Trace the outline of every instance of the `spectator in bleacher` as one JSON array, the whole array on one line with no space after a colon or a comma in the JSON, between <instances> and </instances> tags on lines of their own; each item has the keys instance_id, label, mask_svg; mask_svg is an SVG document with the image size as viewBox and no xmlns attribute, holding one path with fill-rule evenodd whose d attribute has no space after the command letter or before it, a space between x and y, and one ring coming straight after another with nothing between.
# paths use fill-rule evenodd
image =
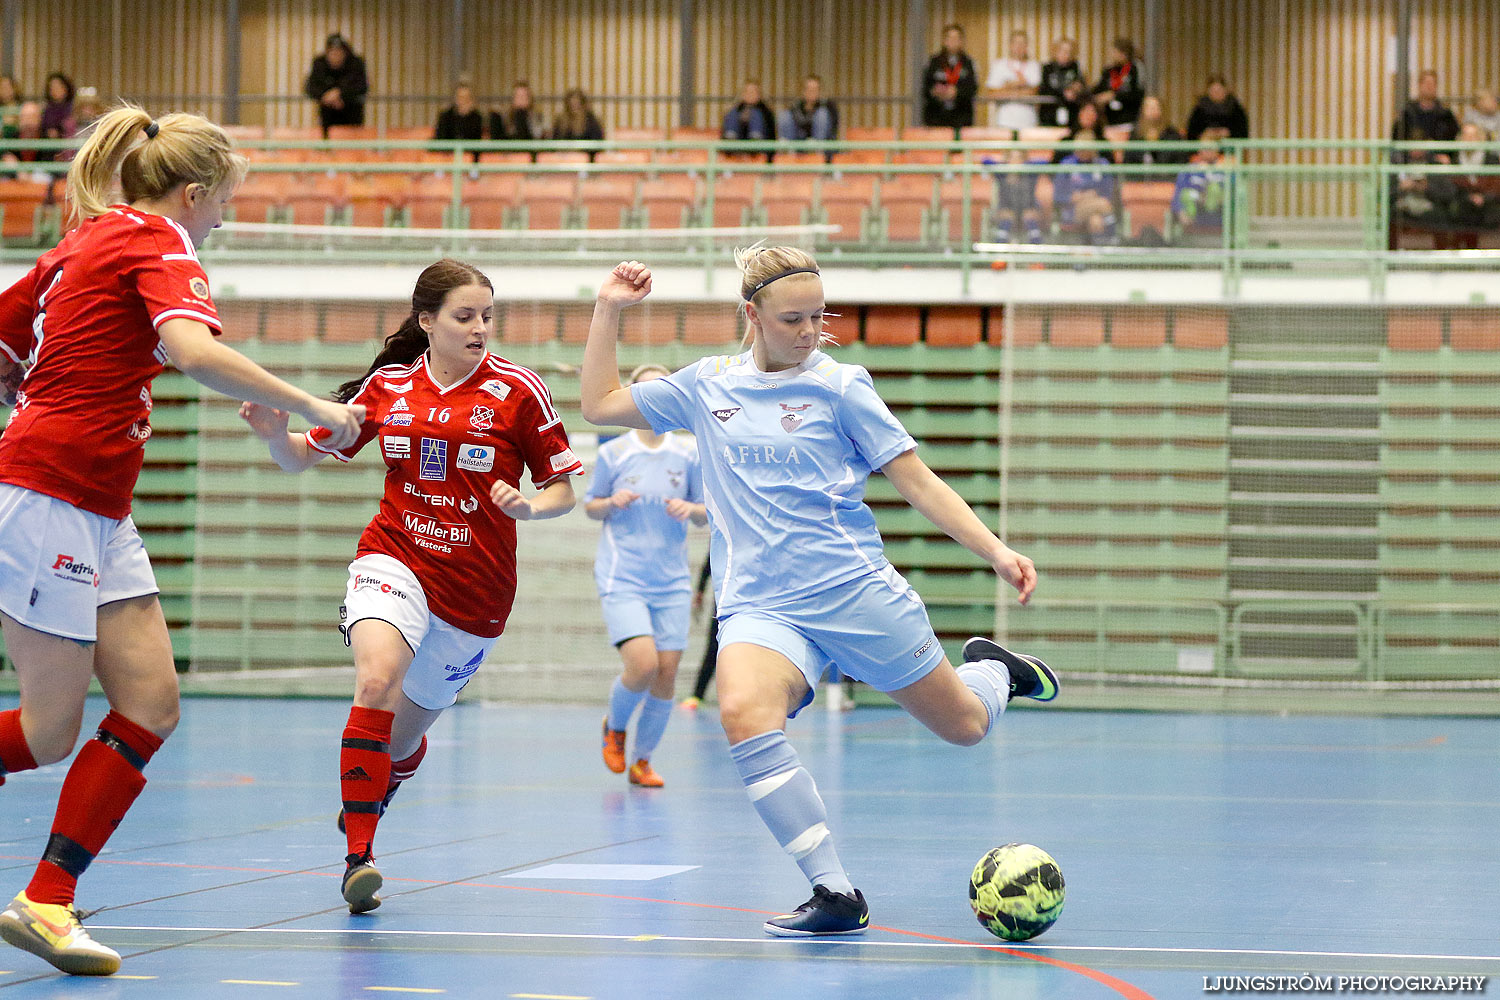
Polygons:
<instances>
[{"instance_id":1,"label":"spectator in bleacher","mask_svg":"<svg viewBox=\"0 0 1500 1000\"><path fill-rule=\"evenodd\" d=\"M1035 171L996 171L994 177L995 186L994 219L996 242L1010 243L1017 231L1023 232L1026 243L1043 243L1040 208L1036 198L1038 175ZM990 166L1001 162L1016 165L1027 163L1026 150L1015 147L999 155L999 159L987 157L982 161Z\"/></svg>"},{"instance_id":2,"label":"spectator in bleacher","mask_svg":"<svg viewBox=\"0 0 1500 1000\"><path fill-rule=\"evenodd\" d=\"M472 87L467 81L461 81L454 87L452 104L441 112L435 125L434 136L436 140L476 142L483 138L484 118L476 104Z\"/></svg>"},{"instance_id":3,"label":"spectator in bleacher","mask_svg":"<svg viewBox=\"0 0 1500 1000\"><path fill-rule=\"evenodd\" d=\"M929 127L950 127L956 129L974 125L974 102L978 87L977 75L972 59L964 50L965 38L963 28L955 23L944 28L941 50L930 58L926 72L927 94L923 112L923 125Z\"/></svg>"},{"instance_id":4,"label":"spectator in bleacher","mask_svg":"<svg viewBox=\"0 0 1500 1000\"><path fill-rule=\"evenodd\" d=\"M40 137L44 139L70 139L77 133L77 125L74 116L73 103L76 90L70 78L61 72L54 72L47 78L44 95L46 102L42 109ZM46 162L67 158L56 151L40 151L35 159Z\"/></svg>"},{"instance_id":5,"label":"spectator in bleacher","mask_svg":"<svg viewBox=\"0 0 1500 1000\"><path fill-rule=\"evenodd\" d=\"M309 98L317 102L321 125L326 138L328 128L333 125L363 125L365 100L369 88L364 61L354 53L346 38L335 32L326 39L324 53L314 59L305 86L305 92Z\"/></svg>"},{"instance_id":6,"label":"spectator in bleacher","mask_svg":"<svg viewBox=\"0 0 1500 1000\"><path fill-rule=\"evenodd\" d=\"M1180 231L1190 237L1194 234L1218 235L1222 232L1225 207L1228 195L1229 176L1225 168L1228 162L1227 158L1216 144L1206 144L1193 157L1188 168L1178 175L1171 204L1171 211Z\"/></svg>"},{"instance_id":7,"label":"spectator in bleacher","mask_svg":"<svg viewBox=\"0 0 1500 1000\"><path fill-rule=\"evenodd\" d=\"M1500 174L1459 174L1453 177L1456 190L1453 209L1454 221L1460 226L1487 229L1500 227ZM1488 167L1500 164L1500 157L1493 152L1475 148L1456 152L1452 161L1456 164L1473 167ZM1489 141L1481 126L1470 120L1460 130L1459 141L1463 143L1480 143Z\"/></svg>"},{"instance_id":8,"label":"spectator in bleacher","mask_svg":"<svg viewBox=\"0 0 1500 1000\"><path fill-rule=\"evenodd\" d=\"M1490 89L1481 89L1476 92L1472 105L1465 110L1464 122L1476 124L1482 131L1486 139L1493 140L1500 139L1500 104L1497 100L1495 91Z\"/></svg>"},{"instance_id":9,"label":"spectator in bleacher","mask_svg":"<svg viewBox=\"0 0 1500 1000\"><path fill-rule=\"evenodd\" d=\"M532 91L527 81L519 80L513 85L511 102L503 109L491 113L489 121L489 138L498 141L520 141L537 139L543 132L540 122L535 116Z\"/></svg>"},{"instance_id":10,"label":"spectator in bleacher","mask_svg":"<svg viewBox=\"0 0 1500 1000\"><path fill-rule=\"evenodd\" d=\"M836 105L821 95L821 77L809 74L803 81L801 99L781 113L778 124L782 139L790 140L810 140L828 141L837 139L839 130L839 115Z\"/></svg>"},{"instance_id":11,"label":"spectator in bleacher","mask_svg":"<svg viewBox=\"0 0 1500 1000\"><path fill-rule=\"evenodd\" d=\"M1091 102L1084 102L1078 109L1065 142L1052 152L1050 159L1054 163L1059 163L1072 152L1072 144L1081 137L1086 141L1103 144L1105 140L1103 116L1098 107Z\"/></svg>"},{"instance_id":12,"label":"spectator in bleacher","mask_svg":"<svg viewBox=\"0 0 1500 1000\"><path fill-rule=\"evenodd\" d=\"M1163 164L1178 164L1186 161L1187 154L1143 148L1143 144L1183 140L1183 134L1166 119L1160 99L1154 95L1147 95L1142 102L1140 115L1131 129L1122 160L1126 164L1140 165ZM1147 173L1140 176L1143 180L1166 180L1168 175Z\"/></svg>"},{"instance_id":13,"label":"spectator in bleacher","mask_svg":"<svg viewBox=\"0 0 1500 1000\"><path fill-rule=\"evenodd\" d=\"M1446 154L1433 154L1423 147L1404 152L1402 160L1409 168L1399 174L1393 190L1393 224L1403 222L1430 229L1446 228L1453 217L1453 209L1458 199L1458 188L1453 175L1430 173L1423 168L1430 163L1444 165L1450 161Z\"/></svg>"},{"instance_id":14,"label":"spectator in bleacher","mask_svg":"<svg viewBox=\"0 0 1500 1000\"><path fill-rule=\"evenodd\" d=\"M1131 124L1136 120L1144 94L1139 65L1132 40L1121 37L1114 41L1112 49L1113 61L1104 68L1092 92L1093 101L1100 107L1108 125Z\"/></svg>"},{"instance_id":15,"label":"spectator in bleacher","mask_svg":"<svg viewBox=\"0 0 1500 1000\"><path fill-rule=\"evenodd\" d=\"M985 95L996 100L991 121L992 126L1008 128L1014 131L1035 127L1038 123L1037 104L1023 99L1036 96L1042 77L1041 63L1031 57L1029 50L1029 38L1026 32L1018 30L1010 34L1008 56L992 60L986 82Z\"/></svg>"},{"instance_id":16,"label":"spectator in bleacher","mask_svg":"<svg viewBox=\"0 0 1500 1000\"><path fill-rule=\"evenodd\" d=\"M739 101L725 114L721 130L721 138L727 140L758 140L771 141L777 138L775 115L763 99L759 80L751 78L745 81Z\"/></svg>"},{"instance_id":17,"label":"spectator in bleacher","mask_svg":"<svg viewBox=\"0 0 1500 1000\"><path fill-rule=\"evenodd\" d=\"M1228 88L1223 75L1215 74L1208 79L1205 95L1200 96L1190 115L1187 125L1187 138L1193 142L1201 139L1212 141L1228 138L1239 139L1249 138L1248 117L1241 102Z\"/></svg>"},{"instance_id":18,"label":"spectator in bleacher","mask_svg":"<svg viewBox=\"0 0 1500 1000\"><path fill-rule=\"evenodd\" d=\"M1070 38L1061 38L1054 42L1051 60L1041 67L1041 79L1037 89L1038 94L1052 99L1038 107L1038 121L1040 125L1071 128L1086 89L1086 83L1080 66L1076 58L1076 43Z\"/></svg>"},{"instance_id":19,"label":"spectator in bleacher","mask_svg":"<svg viewBox=\"0 0 1500 1000\"><path fill-rule=\"evenodd\" d=\"M19 123L20 111L23 97L16 79L8 74L2 74L0 78L0 139L19 139Z\"/></svg>"},{"instance_id":20,"label":"spectator in bleacher","mask_svg":"<svg viewBox=\"0 0 1500 1000\"><path fill-rule=\"evenodd\" d=\"M1453 112L1438 99L1438 77L1436 71L1427 68L1419 74L1417 97L1407 103L1393 129L1392 139L1399 141L1427 141L1452 142L1459 134L1459 124Z\"/></svg>"},{"instance_id":21,"label":"spectator in bleacher","mask_svg":"<svg viewBox=\"0 0 1500 1000\"><path fill-rule=\"evenodd\" d=\"M74 102L74 117L77 132L81 132L91 125L105 113L105 108L103 103L94 87L80 87Z\"/></svg>"},{"instance_id":22,"label":"spectator in bleacher","mask_svg":"<svg viewBox=\"0 0 1500 1000\"><path fill-rule=\"evenodd\" d=\"M605 137L601 123L589 107L587 96L581 88L572 88L565 94L563 111L554 122L548 137L555 141L603 141Z\"/></svg>"},{"instance_id":23,"label":"spectator in bleacher","mask_svg":"<svg viewBox=\"0 0 1500 1000\"><path fill-rule=\"evenodd\" d=\"M1078 231L1090 244L1113 244L1117 239L1117 218L1118 187L1115 175L1102 170L1111 163L1102 153L1102 147L1085 132L1073 140L1073 148L1060 162L1078 169L1053 175L1053 205L1063 226Z\"/></svg>"}]
</instances>

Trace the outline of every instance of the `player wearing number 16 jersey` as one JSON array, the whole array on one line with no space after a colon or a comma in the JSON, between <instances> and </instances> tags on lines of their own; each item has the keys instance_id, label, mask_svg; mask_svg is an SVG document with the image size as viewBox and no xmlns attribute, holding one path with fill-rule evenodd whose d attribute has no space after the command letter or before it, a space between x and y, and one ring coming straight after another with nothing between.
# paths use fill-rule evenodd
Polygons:
<instances>
[{"instance_id":1,"label":"player wearing number 16 jersey","mask_svg":"<svg viewBox=\"0 0 1500 1000\"><path fill-rule=\"evenodd\" d=\"M353 445L334 443L318 428L303 436L288 433L286 415L248 404L241 412L286 471L300 471L330 455L345 462L365 447L377 447L388 472L379 510L360 539L348 582L341 626L355 658L356 688L341 751L342 822L348 843L343 893L352 913L378 907L382 877L373 865L372 843L378 821L401 782L414 774L426 751L425 732L473 676L504 628L516 591L516 521L561 516L575 505L570 477L582 471L544 384L537 374L486 352L493 325L493 288L482 272L456 261L442 259L422 271L412 296L412 311L364 377L345 384L337 395L367 408L369 417ZM541 491L529 501L518 491L523 474Z\"/></svg>"},{"instance_id":2,"label":"player wearing number 16 jersey","mask_svg":"<svg viewBox=\"0 0 1500 1000\"><path fill-rule=\"evenodd\" d=\"M131 499L150 434L151 383L168 362L212 389L289 409L326 426L340 443L351 442L359 426L359 409L316 399L274 377L214 339L221 326L196 249L218 223L246 168L221 128L195 115L175 114L156 121L142 110L125 106L102 116L70 167L66 185L78 224L0 299L0 393L17 403L0 443L0 609L6 649L19 677L20 708L0 712L0 777L67 758L77 740L91 676L98 678L111 709L67 771L45 853L29 885L0 914L0 937L71 974L105 975L119 970L120 956L89 938L72 909L77 883L145 786L144 768L179 719L178 689L171 647L149 559L130 517ZM106 204L107 193L119 186L123 202Z\"/></svg>"}]
</instances>

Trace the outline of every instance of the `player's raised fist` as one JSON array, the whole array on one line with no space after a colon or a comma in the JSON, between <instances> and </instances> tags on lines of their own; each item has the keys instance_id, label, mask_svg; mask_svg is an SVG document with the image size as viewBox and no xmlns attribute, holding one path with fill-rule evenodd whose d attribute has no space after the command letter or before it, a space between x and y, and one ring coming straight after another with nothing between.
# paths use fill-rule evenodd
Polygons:
<instances>
[{"instance_id":1,"label":"player's raised fist","mask_svg":"<svg viewBox=\"0 0 1500 1000\"><path fill-rule=\"evenodd\" d=\"M601 286L598 296L599 300L622 306L629 306L640 302L650 293L652 286L651 270L639 261L626 261L616 266Z\"/></svg>"},{"instance_id":2,"label":"player's raised fist","mask_svg":"<svg viewBox=\"0 0 1500 1000\"><path fill-rule=\"evenodd\" d=\"M516 520L529 520L532 514L532 505L517 489L502 481L494 483L490 492L491 500L502 512Z\"/></svg>"}]
</instances>

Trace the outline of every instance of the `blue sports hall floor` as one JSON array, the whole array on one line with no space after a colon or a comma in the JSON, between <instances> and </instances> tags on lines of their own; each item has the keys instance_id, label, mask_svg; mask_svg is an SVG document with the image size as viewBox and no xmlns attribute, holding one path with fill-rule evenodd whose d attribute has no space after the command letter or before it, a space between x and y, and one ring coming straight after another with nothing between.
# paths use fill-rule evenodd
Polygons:
<instances>
[{"instance_id":1,"label":"blue sports hall floor","mask_svg":"<svg viewBox=\"0 0 1500 1000\"><path fill-rule=\"evenodd\" d=\"M81 887L92 933L127 956L121 976L70 980L22 951L0 949L0 997L253 998L419 996L562 998L1179 998L1212 995L1225 977L1352 977L1500 975L1500 859L1494 845L1500 817L1499 721L1487 719L1223 716L1030 710L1007 713L997 734L973 750L945 746L896 709L804 713L790 731L826 798L845 862L871 902L871 932L862 938L804 942L765 938L759 921L804 901L807 884L759 823L731 767L713 711L677 712L655 761L668 787L637 790L603 768L597 750L600 708L464 704L439 721L423 771L398 795L375 844L387 883L383 908L351 918L338 895L344 844L334 825L338 737L348 706L330 700L188 699L181 728L149 767L151 784ZM1033 944L1005 945L973 920L965 892L970 867L989 847L1012 841L1038 843L1059 860L1069 891L1059 923ZM0 793L0 856L6 897L23 886L46 837L64 765L12 777Z\"/></svg>"}]
</instances>

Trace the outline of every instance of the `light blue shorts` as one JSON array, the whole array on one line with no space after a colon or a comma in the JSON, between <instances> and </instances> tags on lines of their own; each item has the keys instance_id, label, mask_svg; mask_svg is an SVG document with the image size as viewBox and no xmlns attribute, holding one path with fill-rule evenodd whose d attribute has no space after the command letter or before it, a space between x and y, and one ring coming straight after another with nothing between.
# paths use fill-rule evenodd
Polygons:
<instances>
[{"instance_id":1,"label":"light blue shorts","mask_svg":"<svg viewBox=\"0 0 1500 1000\"><path fill-rule=\"evenodd\" d=\"M813 596L773 608L741 611L720 620L719 641L721 650L737 642L754 644L782 654L800 669L810 689L803 706L811 701L818 682L830 667L884 692L899 690L921 679L942 662L945 653L933 630L923 601L898 572L888 566L883 572L870 573Z\"/></svg>"},{"instance_id":2,"label":"light blue shorts","mask_svg":"<svg viewBox=\"0 0 1500 1000\"><path fill-rule=\"evenodd\" d=\"M690 617L691 594L685 591L656 595L622 592L603 595L600 600L610 642L617 646L630 639L645 636L652 637L658 651L682 651L686 646Z\"/></svg>"}]
</instances>

